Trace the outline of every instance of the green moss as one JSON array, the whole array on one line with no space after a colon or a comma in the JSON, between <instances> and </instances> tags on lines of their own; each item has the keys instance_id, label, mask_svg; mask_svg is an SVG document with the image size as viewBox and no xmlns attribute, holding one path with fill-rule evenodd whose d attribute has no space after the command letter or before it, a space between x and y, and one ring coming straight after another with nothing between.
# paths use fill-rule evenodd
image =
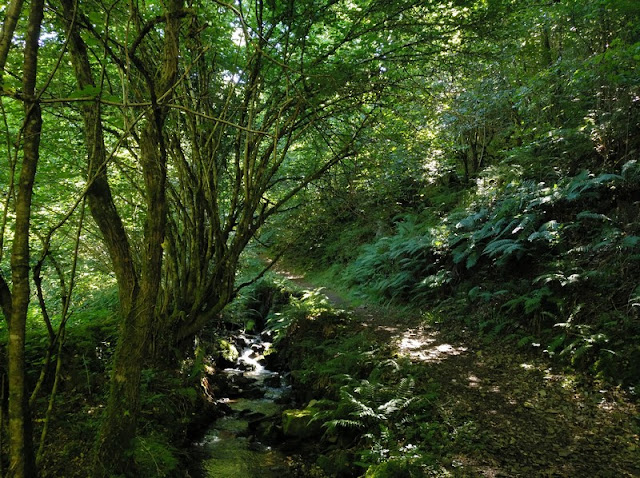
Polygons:
<instances>
[{"instance_id":1,"label":"green moss","mask_svg":"<svg viewBox=\"0 0 640 478\"><path fill-rule=\"evenodd\" d=\"M220 339L218 343L220 354L224 359L230 362L235 362L239 357L239 353L236 347L232 344L226 340Z\"/></svg>"},{"instance_id":2,"label":"green moss","mask_svg":"<svg viewBox=\"0 0 640 478\"><path fill-rule=\"evenodd\" d=\"M283 433L288 437L307 438L321 434L322 430L322 423L318 421L313 421L314 417L319 410L311 404L304 409L291 409L283 411L282 416L282 423Z\"/></svg>"},{"instance_id":3,"label":"green moss","mask_svg":"<svg viewBox=\"0 0 640 478\"><path fill-rule=\"evenodd\" d=\"M257 450L248 449L246 440L232 439L226 439L222 438L209 445L209 452L212 457L203 463L204 478L246 478L250 477L277 478L282 475L282 470L286 467L285 458L277 452L271 449Z\"/></svg>"},{"instance_id":4,"label":"green moss","mask_svg":"<svg viewBox=\"0 0 640 478\"><path fill-rule=\"evenodd\" d=\"M159 478L172 476L179 464L177 456L177 450L161 437L157 436L152 436L148 437L137 437L134 444L134 459L140 476L154 476Z\"/></svg>"},{"instance_id":5,"label":"green moss","mask_svg":"<svg viewBox=\"0 0 640 478\"><path fill-rule=\"evenodd\" d=\"M418 466L406 460L391 460L380 464L371 466L370 466L365 474L365 478L414 478L423 476L423 470Z\"/></svg>"}]
</instances>

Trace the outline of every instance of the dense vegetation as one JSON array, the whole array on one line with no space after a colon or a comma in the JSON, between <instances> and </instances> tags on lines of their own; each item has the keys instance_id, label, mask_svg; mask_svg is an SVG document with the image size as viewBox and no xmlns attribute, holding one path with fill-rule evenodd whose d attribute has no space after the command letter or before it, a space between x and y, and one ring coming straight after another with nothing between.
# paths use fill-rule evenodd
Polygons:
<instances>
[{"instance_id":1,"label":"dense vegetation","mask_svg":"<svg viewBox=\"0 0 640 478\"><path fill-rule=\"evenodd\" d=\"M404 0L198 1L132 2L13 0L0 7L0 80L2 216L0 230L0 476L168 476L179 474L181 453L193 425L193 412L203 406L201 381L207 367L205 351L221 354L220 336L232 329L268 326L281 343L286 364L300 385L327 385L299 401L319 400L316 413L334 444L368 443L360 467L331 468L337 457L325 457L325 474L395 473L382 451L399 447L397 417L407 415L424 457L407 465L406 473L437 464L444 432L428 402L435 392L415 379L422 373L407 363L399 367L387 350L378 350L371 361L371 337L358 333L344 342L336 335L346 318L287 292L272 310L274 289L259 281L266 266L247 254L249 248L309 268L360 300L408 307L451 329L481 332L486 340L538 351L575 369L633 391L640 381L640 31L640 6L634 0L562 1L460 0L445 2ZM306 329L308 316L321 317L321 330ZM304 362L310 353L323 361L325 370ZM283 322L268 315L287 313Z\"/></svg>"},{"instance_id":2,"label":"dense vegetation","mask_svg":"<svg viewBox=\"0 0 640 478\"><path fill-rule=\"evenodd\" d=\"M422 86L424 102L413 105L410 115L402 107L393 109L383 126L372 137L361 158L346 165L304 199L310 206L299 215L291 215L283 229L297 231L286 246L290 259L323 271L362 297L430 310L440 309L450 322L460 322L492 337L502 335L520 346L534 345L550 356L560 356L574 365L635 388L640 378L638 340L640 232L640 166L638 162L640 117L637 75L638 48L637 7L628 2L602 2L588 6L570 2L519 9L503 19L510 31L501 31L496 42L487 45L481 60L464 58L458 67L474 74L451 78L443 71Z\"/></svg>"}]
</instances>

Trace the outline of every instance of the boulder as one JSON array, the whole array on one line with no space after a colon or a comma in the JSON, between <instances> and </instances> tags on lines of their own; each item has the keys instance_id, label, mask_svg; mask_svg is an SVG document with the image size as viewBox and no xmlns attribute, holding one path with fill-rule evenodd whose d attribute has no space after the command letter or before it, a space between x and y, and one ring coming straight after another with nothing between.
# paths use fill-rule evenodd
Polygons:
<instances>
[{"instance_id":1,"label":"boulder","mask_svg":"<svg viewBox=\"0 0 640 478\"><path fill-rule=\"evenodd\" d=\"M274 388L278 388L281 387L281 378L279 374L275 374L275 375L265 378L263 382L265 386Z\"/></svg>"},{"instance_id":2,"label":"boulder","mask_svg":"<svg viewBox=\"0 0 640 478\"><path fill-rule=\"evenodd\" d=\"M282 412L282 429L285 436L297 438L307 438L320 435L322 432L322 423L319 421L311 421L319 410L314 407L314 403L310 403L305 409L289 409Z\"/></svg>"}]
</instances>

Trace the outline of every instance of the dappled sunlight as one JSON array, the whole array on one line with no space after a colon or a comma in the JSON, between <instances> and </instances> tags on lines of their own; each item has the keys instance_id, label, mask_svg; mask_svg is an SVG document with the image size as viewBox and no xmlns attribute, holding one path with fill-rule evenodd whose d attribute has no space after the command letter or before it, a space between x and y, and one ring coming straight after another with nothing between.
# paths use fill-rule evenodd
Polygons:
<instances>
[{"instance_id":1,"label":"dappled sunlight","mask_svg":"<svg viewBox=\"0 0 640 478\"><path fill-rule=\"evenodd\" d=\"M412 360L427 362L439 362L453 356L457 356L466 352L468 348L461 346L456 346L446 343L438 343L438 331L421 328L416 329L407 329L400 337L398 343L398 351L400 355L406 356Z\"/></svg>"},{"instance_id":2,"label":"dappled sunlight","mask_svg":"<svg viewBox=\"0 0 640 478\"><path fill-rule=\"evenodd\" d=\"M438 385L437 407L441 422L446 424L455 450L446 471L456 476L543 476L591 476L586 473L604 462L617 462L621 469L635 470L633 457L638 449L638 435L628 423L628 417L634 415L635 408L620 399L617 391L586 387L576 376L552 368L535 353L521 353L513 347L487 347L467 334L463 338L441 332L438 321L428 322L406 314L396 315L387 310L368 306L349 308L353 325L365 329L380 343L392 345L398 357L411 361L421 386ZM288 273L298 285L312 291L316 288ZM331 291L324 289L314 293L327 295L332 303ZM411 445L406 445L402 452L409 455ZM600 436L607 440L603 445L599 440Z\"/></svg>"},{"instance_id":3,"label":"dappled sunlight","mask_svg":"<svg viewBox=\"0 0 640 478\"><path fill-rule=\"evenodd\" d=\"M570 374L552 372L548 365L530 357L518 357L501 350L483 350L465 354L462 360L441 362L430 369L442 388L443 416L453 429L463 427L471 419L475 430L481 430L480 434L461 435L461 442L470 445L471 452L456 454L452 460L452 467L463 476L597 476L586 474L587 470L596 469L596 462L625 462L629 469L634 469L634 457L640 446L637 432L628 422L628 418L636 413L637 407L621 399L621 390L586 387ZM409 336L406 344L416 345L415 336ZM436 343L433 339L424 349L434 348ZM640 476L636 474L622 474L617 476Z\"/></svg>"},{"instance_id":4,"label":"dappled sunlight","mask_svg":"<svg viewBox=\"0 0 640 478\"><path fill-rule=\"evenodd\" d=\"M476 376L472 374L468 374L470 375L467 378L468 382L468 386L472 388L480 388L481 386L481 379L480 379Z\"/></svg>"},{"instance_id":5,"label":"dappled sunlight","mask_svg":"<svg viewBox=\"0 0 640 478\"><path fill-rule=\"evenodd\" d=\"M389 326L378 326L375 328L379 331L396 334L399 333L399 329L397 327ZM363 323L363 327L367 327L367 323Z\"/></svg>"},{"instance_id":6,"label":"dappled sunlight","mask_svg":"<svg viewBox=\"0 0 640 478\"><path fill-rule=\"evenodd\" d=\"M281 273L284 278L288 280L295 281L300 281L302 280L306 277L302 274L298 274L286 271L282 271Z\"/></svg>"}]
</instances>

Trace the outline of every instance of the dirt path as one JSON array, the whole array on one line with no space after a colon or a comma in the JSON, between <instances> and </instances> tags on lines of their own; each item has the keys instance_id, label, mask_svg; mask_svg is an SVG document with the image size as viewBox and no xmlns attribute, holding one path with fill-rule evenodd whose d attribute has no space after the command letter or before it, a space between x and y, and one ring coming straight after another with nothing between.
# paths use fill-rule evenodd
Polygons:
<instances>
[{"instance_id":1,"label":"dirt path","mask_svg":"<svg viewBox=\"0 0 640 478\"><path fill-rule=\"evenodd\" d=\"M459 471L458 476L473 476L606 477L640 476L639 411L619 390L599 388L593 384L579 383L577 377L553 371L548 362L510 349L447 341L439 331L427 326L417 326L389 331L388 339L397 341L399 352L428 368L430 376L441 386L439 398L442 416L450 421L450 428L466 435L465 445L452 460L452 466Z\"/></svg>"},{"instance_id":2,"label":"dirt path","mask_svg":"<svg viewBox=\"0 0 640 478\"><path fill-rule=\"evenodd\" d=\"M424 324L418 319L380 309L359 307L352 312L360 325L371 329L372 335L382 343L394 343L399 354L428 369L427 375L440 385L439 404L440 415L457 439L457 446L447 467L454 477L640 477L640 407L619 390L585 382L586 378L555 371L548 360L523 353L517 349L484 344L470 336L448 340L436 327ZM348 303L337 293L323 288L323 293L340 308L348 308ZM303 276L288 275L300 287L310 289L315 286L304 281Z\"/></svg>"},{"instance_id":3,"label":"dirt path","mask_svg":"<svg viewBox=\"0 0 640 478\"><path fill-rule=\"evenodd\" d=\"M294 283L298 287L309 291L314 290L319 291L326 296L331 303L338 308L350 309L350 304L348 300L337 292L336 291L315 285L305 279L305 275L290 271L281 266L276 265L273 270L279 275Z\"/></svg>"}]
</instances>

